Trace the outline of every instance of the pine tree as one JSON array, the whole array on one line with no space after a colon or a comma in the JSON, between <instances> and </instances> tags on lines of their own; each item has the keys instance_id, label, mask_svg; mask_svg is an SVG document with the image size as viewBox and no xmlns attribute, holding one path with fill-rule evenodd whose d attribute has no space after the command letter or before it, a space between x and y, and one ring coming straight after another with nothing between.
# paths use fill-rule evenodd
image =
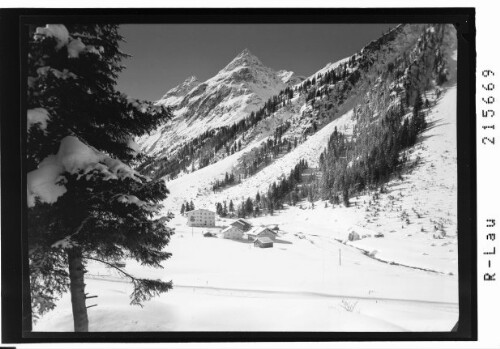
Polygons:
<instances>
[{"instance_id":1,"label":"pine tree","mask_svg":"<svg viewBox=\"0 0 500 349\"><path fill-rule=\"evenodd\" d=\"M349 207L350 206L348 190L347 187L344 187L342 197L343 195L343 200L345 207Z\"/></svg>"},{"instance_id":2,"label":"pine tree","mask_svg":"<svg viewBox=\"0 0 500 349\"><path fill-rule=\"evenodd\" d=\"M169 110L143 101L131 100L115 90L117 76L123 68L120 61L127 56L119 51L118 43L122 40L116 25L47 25L46 27L30 28L28 67L28 130L26 163L28 191L28 249L32 314L34 318L54 308L56 300L65 292L70 291L75 332L87 332L88 326L84 278L86 261L93 260L112 266L114 261L127 257L151 266L162 267L161 263L170 257L170 253L162 251L174 232L164 224L172 217L154 218L162 207L158 204L169 194L163 181L151 181L133 169L132 165L140 159L132 138L154 130L171 116ZM146 279L126 274L133 283L132 304L138 304L171 288L171 282Z\"/></svg>"},{"instance_id":3,"label":"pine tree","mask_svg":"<svg viewBox=\"0 0 500 349\"><path fill-rule=\"evenodd\" d=\"M225 217L228 215L228 211L226 201L223 202L223 207L222 216Z\"/></svg>"},{"instance_id":4,"label":"pine tree","mask_svg":"<svg viewBox=\"0 0 500 349\"><path fill-rule=\"evenodd\" d=\"M417 133L422 131L424 130L426 126L425 115L422 109L424 105L423 99L419 90L417 93L414 105L413 112L413 118L412 120Z\"/></svg>"},{"instance_id":5,"label":"pine tree","mask_svg":"<svg viewBox=\"0 0 500 349\"><path fill-rule=\"evenodd\" d=\"M247 215L251 215L253 212L253 203L250 197L248 197L245 203L244 209L246 214Z\"/></svg>"},{"instance_id":6,"label":"pine tree","mask_svg":"<svg viewBox=\"0 0 500 349\"><path fill-rule=\"evenodd\" d=\"M196 210L195 209L195 207L193 202L191 199L190 204L190 211Z\"/></svg>"},{"instance_id":7,"label":"pine tree","mask_svg":"<svg viewBox=\"0 0 500 349\"><path fill-rule=\"evenodd\" d=\"M234 213L234 205L232 200L231 198L229 205L229 212Z\"/></svg>"},{"instance_id":8,"label":"pine tree","mask_svg":"<svg viewBox=\"0 0 500 349\"><path fill-rule=\"evenodd\" d=\"M183 215L185 211L185 207L184 202L181 207L181 212L180 210L181 215Z\"/></svg>"}]
</instances>

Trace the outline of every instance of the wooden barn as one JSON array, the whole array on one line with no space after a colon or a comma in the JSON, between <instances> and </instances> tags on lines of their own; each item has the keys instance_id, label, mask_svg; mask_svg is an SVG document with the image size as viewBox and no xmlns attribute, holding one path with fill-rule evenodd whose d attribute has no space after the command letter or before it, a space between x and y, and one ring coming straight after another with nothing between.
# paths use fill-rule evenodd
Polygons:
<instances>
[{"instance_id":1,"label":"wooden barn","mask_svg":"<svg viewBox=\"0 0 500 349\"><path fill-rule=\"evenodd\" d=\"M222 232L221 232L224 238L229 239L242 239L243 237L243 230L235 226L231 225L230 226L222 230Z\"/></svg>"},{"instance_id":2,"label":"wooden barn","mask_svg":"<svg viewBox=\"0 0 500 349\"><path fill-rule=\"evenodd\" d=\"M244 219L240 218L232 223L230 225L236 228L237 228L243 232L245 232L249 231L252 227L251 223L248 221Z\"/></svg>"},{"instance_id":3,"label":"wooden barn","mask_svg":"<svg viewBox=\"0 0 500 349\"><path fill-rule=\"evenodd\" d=\"M264 248L272 248L273 246L273 240L272 240L268 237L260 237L256 239L255 238L254 245L255 247Z\"/></svg>"},{"instance_id":4,"label":"wooden barn","mask_svg":"<svg viewBox=\"0 0 500 349\"><path fill-rule=\"evenodd\" d=\"M247 236L248 240L254 241L258 238L261 238L266 237L270 239L275 242L277 233L274 231L266 227L262 226L259 227L256 227L251 230L247 232Z\"/></svg>"}]
</instances>

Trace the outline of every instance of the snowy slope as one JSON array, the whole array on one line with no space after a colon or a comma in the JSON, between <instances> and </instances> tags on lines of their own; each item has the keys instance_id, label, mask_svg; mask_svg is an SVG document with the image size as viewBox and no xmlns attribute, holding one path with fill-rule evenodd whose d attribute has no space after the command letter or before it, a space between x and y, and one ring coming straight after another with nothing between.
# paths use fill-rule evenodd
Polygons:
<instances>
[{"instance_id":1,"label":"snowy slope","mask_svg":"<svg viewBox=\"0 0 500 349\"><path fill-rule=\"evenodd\" d=\"M450 86L427 116L429 127L420 137L420 141L410 151L409 160L416 166L403 176L403 180L394 180L387 185L388 193L381 195L378 203L379 213L372 206L359 223L369 229L385 233L385 239L371 239L356 241L353 245L368 250L378 249L377 257L388 260L454 274L458 272L457 261L458 257L457 246L457 165L456 154L457 150L456 127L456 86ZM410 224L401 218L403 211L407 213Z\"/></svg>"},{"instance_id":2,"label":"snowy slope","mask_svg":"<svg viewBox=\"0 0 500 349\"><path fill-rule=\"evenodd\" d=\"M390 263L397 263L405 266L429 270L439 273L457 275L458 271L457 230L457 175L456 152L456 86L451 86L446 90L427 116L429 127L421 136L416 145L408 151L409 167L402 180L394 179L385 186L387 193L377 193L378 199L374 199L374 193L359 196L351 199L351 207L347 208L340 206L324 208L326 202L320 201L315 203L316 208L312 210L309 203L303 203L304 210L297 207L289 207L272 217L262 217L252 220L259 224L279 224L283 230L293 233L302 233L312 239L333 238L342 241L346 240L349 232L353 230L362 235L372 235L360 240L346 243L369 253L373 252L375 258ZM256 182L246 188L250 190L257 187ZM382 238L375 238L376 233L385 234ZM433 97L429 94L428 99L432 101Z\"/></svg>"},{"instance_id":3,"label":"snowy slope","mask_svg":"<svg viewBox=\"0 0 500 349\"><path fill-rule=\"evenodd\" d=\"M206 207L211 209L214 207L207 200L212 193L211 189L213 181L217 178L222 178L226 172L230 173L237 164L239 159L245 153L260 145L266 138L263 138L249 145L243 150L227 157L215 163L191 173L180 176L173 180L167 182L166 185L170 192L169 196L163 203L165 207L165 211L177 212L184 201L195 200L198 208Z\"/></svg>"},{"instance_id":4,"label":"snowy slope","mask_svg":"<svg viewBox=\"0 0 500 349\"><path fill-rule=\"evenodd\" d=\"M230 173L245 153L249 152L268 137L262 138L249 145L245 149L197 171L190 173L167 182L170 194L164 203L166 210L177 212L181 204L186 200L195 200L199 208L204 207L211 210L217 202L230 199L237 200L250 195L254 196L257 191L265 192L271 183L279 178L284 174L288 174L301 159L305 159L311 167L318 167L318 154L323 151L330 136L336 127L347 135L352 134L353 123L351 110L330 123L313 135L291 152L276 160L271 164L249 178L242 179L242 183L216 193L211 190L211 183L216 179L222 179L226 171Z\"/></svg>"},{"instance_id":5,"label":"snowy slope","mask_svg":"<svg viewBox=\"0 0 500 349\"><path fill-rule=\"evenodd\" d=\"M352 56L349 56L335 62L328 63L326 66L319 70L307 79L318 78L319 75L323 75L329 71L333 70L339 66L339 65L348 61L351 57Z\"/></svg>"},{"instance_id":6,"label":"snowy slope","mask_svg":"<svg viewBox=\"0 0 500 349\"><path fill-rule=\"evenodd\" d=\"M133 261L127 261L126 271L132 274L174 281L174 290L145 303L145 308L129 306L130 285L111 270L93 263L88 265L87 292L99 296L99 306L89 309L90 331L155 331L293 331L449 331L458 318L456 287L456 276L446 276L384 264L369 258L353 247L341 244L332 239L301 238L292 233L280 232L274 249L259 249L248 243L218 238L204 238L201 233L207 229L186 227L184 217L178 216L169 224L178 230L168 247L173 254L172 258L164 263L165 269L146 268ZM34 328L39 331L67 331L72 329L70 298L65 295L55 310L46 315ZM229 221L217 221L221 227Z\"/></svg>"},{"instance_id":7,"label":"snowy slope","mask_svg":"<svg viewBox=\"0 0 500 349\"><path fill-rule=\"evenodd\" d=\"M184 82L168 91L161 99L156 102L156 104L162 105L174 108L180 103L187 94L189 92L201 83L198 80L195 76L190 76L192 77L187 78Z\"/></svg>"},{"instance_id":8,"label":"snowy slope","mask_svg":"<svg viewBox=\"0 0 500 349\"><path fill-rule=\"evenodd\" d=\"M342 240L346 238L348 228L354 227L361 231L371 231L373 235L383 232L384 238L369 238L350 243L368 252L376 251L376 257L386 261L447 273L457 274L456 205L457 201L456 192L456 89L452 87L446 91L429 112L427 119L430 126L421 136L420 141L408 152L409 164L415 164L413 168L403 175L403 180L393 180L385 186L387 193L379 195L379 199L375 200L372 193L351 200L355 207L330 209L327 214L347 224L336 232L335 238ZM181 204L186 200L193 200L199 208L213 209L216 202L232 200L238 202L249 196L253 196L258 191L265 192L271 183L290 171L301 158L307 160L311 167L317 167L318 155L324 148L329 137L335 128L349 135L353 128L352 112L348 112L327 125L291 152L286 154L252 176L242 180L242 183L214 193L211 189L211 183L216 179L221 179L226 172L230 172L244 153L257 146L262 140L253 143L247 148L203 169L167 182L167 186L171 193L164 203L167 211L177 212ZM302 225L299 221L304 215L297 213L298 208L289 208L293 223L292 232ZM316 220L312 211L308 219ZM436 98L428 94L428 99L432 101ZM316 205L321 208L325 205L321 202ZM441 236L441 227L447 236Z\"/></svg>"}]
</instances>

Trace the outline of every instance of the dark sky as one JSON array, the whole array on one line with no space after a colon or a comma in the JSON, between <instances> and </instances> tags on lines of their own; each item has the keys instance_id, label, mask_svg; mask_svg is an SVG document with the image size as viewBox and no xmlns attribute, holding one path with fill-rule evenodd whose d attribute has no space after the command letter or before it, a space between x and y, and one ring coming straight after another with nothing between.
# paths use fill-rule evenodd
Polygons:
<instances>
[{"instance_id":1,"label":"dark sky","mask_svg":"<svg viewBox=\"0 0 500 349\"><path fill-rule=\"evenodd\" d=\"M124 62L126 68L118 79L118 90L125 93L131 97L156 101L168 90L194 74L201 82L213 76L246 47L267 66L277 70L284 69L293 71L299 75L309 76L329 63L353 54L369 42L377 38L396 24L239 24L141 24L137 25L121 25L121 32L127 42L121 45L122 51L133 56Z\"/></svg>"}]
</instances>

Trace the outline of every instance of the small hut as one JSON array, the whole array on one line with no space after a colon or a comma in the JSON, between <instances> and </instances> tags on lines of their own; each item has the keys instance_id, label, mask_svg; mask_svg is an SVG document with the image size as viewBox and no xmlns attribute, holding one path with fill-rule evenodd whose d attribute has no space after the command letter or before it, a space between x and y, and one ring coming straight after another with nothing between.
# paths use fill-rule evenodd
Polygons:
<instances>
[{"instance_id":1,"label":"small hut","mask_svg":"<svg viewBox=\"0 0 500 349\"><path fill-rule=\"evenodd\" d=\"M275 241L277 233L268 228L264 226L259 226L261 227L256 227L251 230L247 232L247 236L248 240L253 241L255 241L255 239L263 237L267 237L271 239L271 241Z\"/></svg>"},{"instance_id":2,"label":"small hut","mask_svg":"<svg viewBox=\"0 0 500 349\"><path fill-rule=\"evenodd\" d=\"M268 237L259 237L254 241L254 245L255 247L264 248L272 248L273 246L273 240L272 240Z\"/></svg>"},{"instance_id":3,"label":"small hut","mask_svg":"<svg viewBox=\"0 0 500 349\"><path fill-rule=\"evenodd\" d=\"M242 239L243 237L243 230L242 230L236 226L230 225L230 226L221 231L223 237L226 239Z\"/></svg>"}]
</instances>

